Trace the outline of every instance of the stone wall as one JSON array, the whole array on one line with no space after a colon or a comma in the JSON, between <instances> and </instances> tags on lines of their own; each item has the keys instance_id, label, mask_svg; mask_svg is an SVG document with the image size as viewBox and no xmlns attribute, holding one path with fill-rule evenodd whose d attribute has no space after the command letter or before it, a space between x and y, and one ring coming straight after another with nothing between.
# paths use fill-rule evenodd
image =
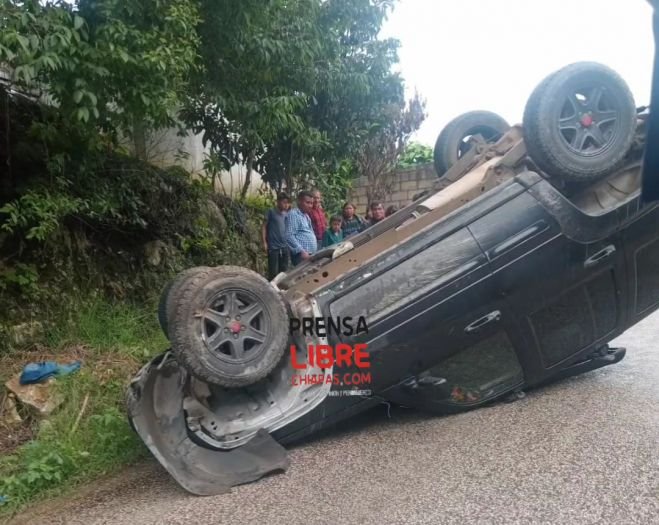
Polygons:
<instances>
[{"instance_id":1,"label":"stone wall","mask_svg":"<svg viewBox=\"0 0 659 525\"><path fill-rule=\"evenodd\" d=\"M425 190L431 189L437 180L437 177L432 163L430 163L398 170L396 173L395 180L391 194L385 199L385 208L391 205L396 205L399 209L409 204L415 195ZM350 201L354 203L357 209L357 213L361 215L365 214L368 203L367 196L368 181L366 177L361 177L354 182L352 190L350 194Z\"/></svg>"}]
</instances>

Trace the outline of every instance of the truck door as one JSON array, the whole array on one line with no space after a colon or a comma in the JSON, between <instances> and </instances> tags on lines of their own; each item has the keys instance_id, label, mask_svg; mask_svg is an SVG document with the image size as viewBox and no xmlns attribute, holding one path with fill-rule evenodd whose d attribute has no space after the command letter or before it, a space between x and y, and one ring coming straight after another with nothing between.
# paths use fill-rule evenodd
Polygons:
<instances>
[{"instance_id":1,"label":"truck door","mask_svg":"<svg viewBox=\"0 0 659 525\"><path fill-rule=\"evenodd\" d=\"M618 217L615 210L596 218L584 215L547 182L536 176L530 179L530 190L519 194L508 202L473 223L469 228L488 258L496 288L505 300L514 324L514 341L529 385L538 383L586 355L618 331L625 323L624 254L621 237L618 232Z\"/></svg>"},{"instance_id":2,"label":"truck door","mask_svg":"<svg viewBox=\"0 0 659 525\"><path fill-rule=\"evenodd\" d=\"M659 307L659 204L655 203L642 208L639 207L639 201L637 200L627 206L623 217L622 236L625 247L627 267L629 268L627 284L627 291L630 299L629 304L629 326L636 324Z\"/></svg>"},{"instance_id":3,"label":"truck door","mask_svg":"<svg viewBox=\"0 0 659 525\"><path fill-rule=\"evenodd\" d=\"M467 404L482 402L522 383L523 377L508 330L509 324L505 314L505 302L494 285L487 258L466 226L469 221L463 219L461 228L443 232L451 223L442 224L404 245L386 269L378 266L386 264L388 257L383 257L374 267L361 269L361 275L369 280L358 284L359 274L336 286L339 292L330 305L331 316L339 317L364 315L368 323L369 333L342 338L342 343L367 343L372 363L373 391L391 400L426 408L447 402ZM503 194L499 193L490 200L489 207L495 208ZM400 388L407 380L410 386L405 392ZM474 205L471 210L480 210L483 206Z\"/></svg>"}]
</instances>

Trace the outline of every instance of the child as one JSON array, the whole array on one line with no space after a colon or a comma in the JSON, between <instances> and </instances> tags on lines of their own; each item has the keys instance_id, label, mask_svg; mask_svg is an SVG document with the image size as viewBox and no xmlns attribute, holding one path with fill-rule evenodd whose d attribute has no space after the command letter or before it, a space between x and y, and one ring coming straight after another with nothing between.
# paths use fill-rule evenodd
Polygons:
<instances>
[{"instance_id":1,"label":"child","mask_svg":"<svg viewBox=\"0 0 659 525\"><path fill-rule=\"evenodd\" d=\"M343 241L342 222L342 217L338 216L331 217L330 225L330 229L326 230L323 237L323 241L322 246L325 247L331 246L339 243Z\"/></svg>"}]
</instances>

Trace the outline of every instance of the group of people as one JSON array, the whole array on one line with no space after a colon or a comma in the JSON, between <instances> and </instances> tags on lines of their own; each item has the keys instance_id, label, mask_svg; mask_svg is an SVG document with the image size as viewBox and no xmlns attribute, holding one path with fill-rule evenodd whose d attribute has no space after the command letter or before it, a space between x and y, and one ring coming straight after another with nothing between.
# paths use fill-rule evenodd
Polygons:
<instances>
[{"instance_id":1,"label":"group of people","mask_svg":"<svg viewBox=\"0 0 659 525\"><path fill-rule=\"evenodd\" d=\"M357 215L355 206L351 203L346 203L343 207L342 215L333 216L328 220L322 205L321 191L300 191L297 197L297 207L292 208L289 196L283 192L278 195L275 207L267 211L262 228L262 241L268 256L268 278L272 279L280 273L288 270L290 262L295 267L321 248L337 244L379 222L398 210L392 205L385 210L384 204L379 201L371 202L365 219Z\"/></svg>"}]
</instances>

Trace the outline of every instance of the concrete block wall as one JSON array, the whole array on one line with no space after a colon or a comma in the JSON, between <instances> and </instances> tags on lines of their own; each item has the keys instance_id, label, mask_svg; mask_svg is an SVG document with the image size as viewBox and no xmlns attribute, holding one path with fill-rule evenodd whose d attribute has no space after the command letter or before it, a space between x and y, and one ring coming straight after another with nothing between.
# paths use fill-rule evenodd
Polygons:
<instances>
[{"instance_id":1,"label":"concrete block wall","mask_svg":"<svg viewBox=\"0 0 659 525\"><path fill-rule=\"evenodd\" d=\"M397 170L391 192L385 199L385 208L391 205L396 205L399 209L410 204L414 195L432 188L437 179L433 164L429 163L408 168ZM355 204L358 214L364 215L368 204L367 194L368 180L366 177L359 177L353 184L349 199Z\"/></svg>"}]
</instances>

